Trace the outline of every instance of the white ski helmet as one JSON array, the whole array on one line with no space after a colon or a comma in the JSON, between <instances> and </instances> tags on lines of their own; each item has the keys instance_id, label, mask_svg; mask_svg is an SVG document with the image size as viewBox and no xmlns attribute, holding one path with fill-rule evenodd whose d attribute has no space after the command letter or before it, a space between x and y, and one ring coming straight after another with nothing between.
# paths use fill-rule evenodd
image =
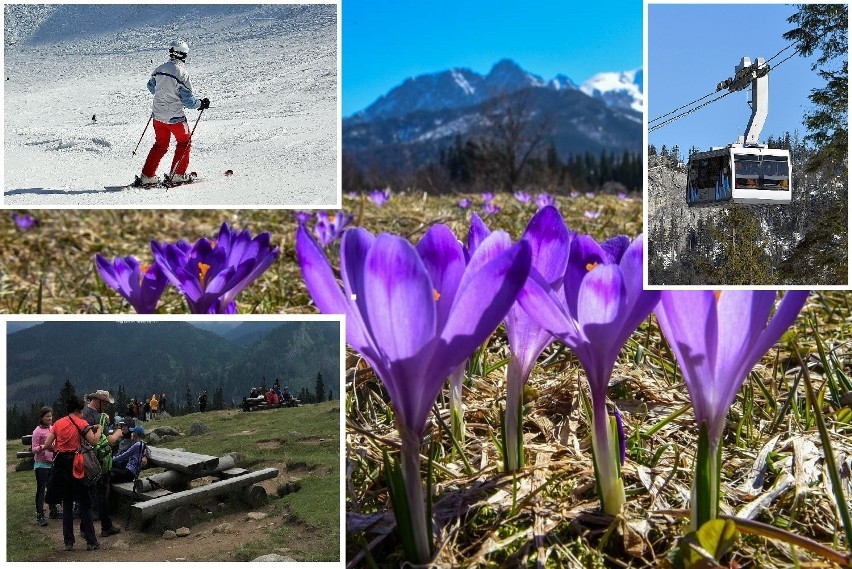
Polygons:
<instances>
[{"instance_id":1,"label":"white ski helmet","mask_svg":"<svg viewBox=\"0 0 852 569\"><path fill-rule=\"evenodd\" d=\"M176 58L181 60L185 60L188 55L189 51L188 44L184 41L180 40L176 40L171 43L169 49L169 53L171 58Z\"/></svg>"}]
</instances>

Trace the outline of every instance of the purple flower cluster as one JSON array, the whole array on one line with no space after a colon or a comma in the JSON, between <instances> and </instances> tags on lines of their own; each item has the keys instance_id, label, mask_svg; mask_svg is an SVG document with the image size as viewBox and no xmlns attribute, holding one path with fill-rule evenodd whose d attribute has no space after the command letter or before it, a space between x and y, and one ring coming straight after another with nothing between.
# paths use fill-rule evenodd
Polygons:
<instances>
[{"instance_id":1,"label":"purple flower cluster","mask_svg":"<svg viewBox=\"0 0 852 569\"><path fill-rule=\"evenodd\" d=\"M539 210L544 208L548 206L556 206L556 201L555 197L548 193L541 193L536 196L535 201L536 205Z\"/></svg>"},{"instance_id":2,"label":"purple flower cluster","mask_svg":"<svg viewBox=\"0 0 852 569\"><path fill-rule=\"evenodd\" d=\"M340 211L335 214L333 218L322 210L316 213L317 222L314 228L314 233L323 247L327 247L342 236L345 229L353 220L353 216Z\"/></svg>"},{"instance_id":3,"label":"purple flower cluster","mask_svg":"<svg viewBox=\"0 0 852 569\"><path fill-rule=\"evenodd\" d=\"M494 194L490 192L481 193L483 201L482 212L488 217L493 216L499 213L502 209L500 205L494 202Z\"/></svg>"},{"instance_id":4,"label":"purple flower cluster","mask_svg":"<svg viewBox=\"0 0 852 569\"><path fill-rule=\"evenodd\" d=\"M24 232L30 229L39 223L38 221L29 214L13 214L12 216L13 220L17 227L19 231Z\"/></svg>"},{"instance_id":5,"label":"purple flower cluster","mask_svg":"<svg viewBox=\"0 0 852 569\"><path fill-rule=\"evenodd\" d=\"M192 245L184 241L171 244L152 241L151 248L155 262L149 266L141 265L134 257L119 257L111 261L97 254L95 264L103 280L125 298L139 314L155 313L157 304L169 282L183 294L191 313L201 314L212 313L219 314L236 312L235 297L267 269L278 255L279 247L271 247L269 233L263 233L253 238L247 230L240 232L232 229L224 222L216 239L201 238Z\"/></svg>"},{"instance_id":6,"label":"purple flower cluster","mask_svg":"<svg viewBox=\"0 0 852 569\"><path fill-rule=\"evenodd\" d=\"M376 189L371 192L368 197L374 203L379 207L383 206L386 202L390 200L391 195L389 189L382 190Z\"/></svg>"}]
</instances>

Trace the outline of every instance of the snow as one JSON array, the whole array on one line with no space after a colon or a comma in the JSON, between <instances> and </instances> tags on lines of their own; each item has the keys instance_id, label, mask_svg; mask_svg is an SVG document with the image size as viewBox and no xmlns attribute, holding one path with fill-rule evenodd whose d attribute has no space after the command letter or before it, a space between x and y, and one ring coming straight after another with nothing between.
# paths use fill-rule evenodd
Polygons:
<instances>
[{"instance_id":1,"label":"snow","mask_svg":"<svg viewBox=\"0 0 852 569\"><path fill-rule=\"evenodd\" d=\"M338 8L334 4L306 5L176 5L55 5L47 14L37 6L5 6L4 206L106 207L215 206L262 207L339 207L338 170L339 165ZM150 115L152 97L145 86L152 70L168 58L167 45L176 37L190 43L189 69L197 96L211 99L211 108L203 113L194 136L189 170L198 172L201 182L170 189L104 189L130 183L139 172L153 142L153 129L149 126L135 156L131 155ZM174 142L158 168L158 175L168 171L174 152ZM185 111L191 128L200 112L189 109ZM235 175L223 176L229 168Z\"/></svg>"},{"instance_id":2,"label":"snow","mask_svg":"<svg viewBox=\"0 0 852 569\"><path fill-rule=\"evenodd\" d=\"M643 112L644 102L644 97L642 91L642 85L636 82L637 73L641 72L641 68L635 70L624 72L603 72L595 75L580 86L580 90L589 96L606 98L607 94L623 94L629 96L631 100L630 108L639 112Z\"/></svg>"},{"instance_id":3,"label":"snow","mask_svg":"<svg viewBox=\"0 0 852 569\"><path fill-rule=\"evenodd\" d=\"M457 85L461 88L466 95L471 95L475 94L475 89L467 80L462 73L455 69L451 71L453 79Z\"/></svg>"}]
</instances>

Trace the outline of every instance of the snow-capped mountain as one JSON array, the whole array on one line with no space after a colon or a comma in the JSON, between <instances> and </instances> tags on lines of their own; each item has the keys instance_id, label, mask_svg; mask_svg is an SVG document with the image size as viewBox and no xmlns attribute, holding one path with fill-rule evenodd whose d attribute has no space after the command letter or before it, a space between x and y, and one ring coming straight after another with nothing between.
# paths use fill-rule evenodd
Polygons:
<instances>
[{"instance_id":1,"label":"snow-capped mountain","mask_svg":"<svg viewBox=\"0 0 852 569\"><path fill-rule=\"evenodd\" d=\"M603 72L595 75L580 86L580 90L590 96L601 99L609 106L615 108L632 109L641 113L644 107L643 82L643 71L642 68L624 72Z\"/></svg>"},{"instance_id":2,"label":"snow-capped mountain","mask_svg":"<svg viewBox=\"0 0 852 569\"><path fill-rule=\"evenodd\" d=\"M561 156L588 152L641 152L642 97L641 90L641 69L618 74L599 74L580 87L566 75L560 74L549 80L527 71L510 59L500 60L485 76L467 69L457 68L407 79L364 110L343 120L343 157L352 164L389 170L408 170L438 159L441 150L449 147L457 137L474 139L486 133L493 123L494 114L521 109L533 120L546 122L550 140Z\"/></svg>"},{"instance_id":3,"label":"snow-capped mountain","mask_svg":"<svg viewBox=\"0 0 852 569\"><path fill-rule=\"evenodd\" d=\"M488 75L482 75L465 68L457 68L410 78L381 97L366 109L354 116L364 120L383 120L401 116L416 111L435 111L445 109L456 109L481 103L496 96L514 93L520 90L535 87L559 89L577 89L576 84L565 75L560 75L549 81L523 69L514 61L503 59L493 66Z\"/></svg>"}]
</instances>

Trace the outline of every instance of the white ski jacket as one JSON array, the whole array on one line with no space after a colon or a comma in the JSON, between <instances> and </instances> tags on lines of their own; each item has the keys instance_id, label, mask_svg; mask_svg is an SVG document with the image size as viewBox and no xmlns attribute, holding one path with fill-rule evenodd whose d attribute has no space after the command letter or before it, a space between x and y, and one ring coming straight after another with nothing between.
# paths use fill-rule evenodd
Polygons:
<instances>
[{"instance_id":1,"label":"white ski jacket","mask_svg":"<svg viewBox=\"0 0 852 569\"><path fill-rule=\"evenodd\" d=\"M183 109L187 108L196 109L200 107L201 101L195 97L186 64L179 60L173 59L156 68L147 84L147 88L154 96L152 112L154 119L163 122L174 123L180 122L186 119Z\"/></svg>"}]
</instances>

